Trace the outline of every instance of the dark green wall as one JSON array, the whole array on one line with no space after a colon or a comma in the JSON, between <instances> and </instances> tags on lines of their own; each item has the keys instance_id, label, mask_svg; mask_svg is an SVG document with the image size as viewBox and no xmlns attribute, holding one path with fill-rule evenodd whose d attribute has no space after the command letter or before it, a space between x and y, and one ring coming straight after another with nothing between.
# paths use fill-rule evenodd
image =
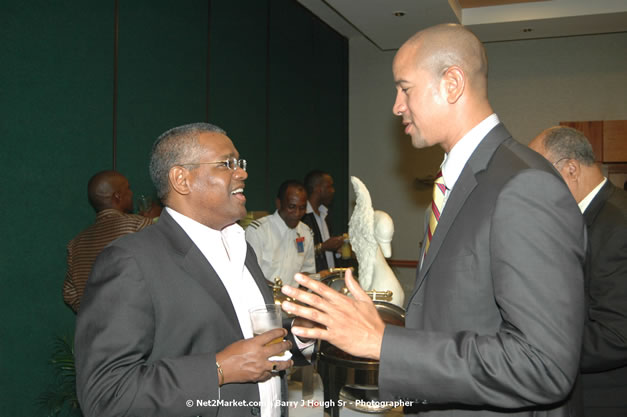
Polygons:
<instances>
[{"instance_id":1,"label":"dark green wall","mask_svg":"<svg viewBox=\"0 0 627 417\"><path fill-rule=\"evenodd\" d=\"M249 178L246 191L249 210L272 210L278 184L288 177L301 179L308 170L319 167L333 174L337 189L333 220L336 232L346 231L348 197L347 70L347 41L318 20L294 0L187 0L180 2L160 0L119 2L119 41L116 167L128 177L135 193L152 193L147 167L149 148L155 137L168 128L188 122L207 120L225 128L243 157L249 159ZM2 167L0 217L2 221L1 259L0 386L0 415L41 415L35 400L53 379L48 361L54 336L73 333L74 316L60 298L65 269L65 244L95 219L86 199L86 181L94 172L113 167L114 47L115 0L78 1L4 0L0 6L0 136L2 140L0 163Z\"/></svg>"},{"instance_id":2,"label":"dark green wall","mask_svg":"<svg viewBox=\"0 0 627 417\"><path fill-rule=\"evenodd\" d=\"M276 193L281 182L289 178L302 180L307 172L313 169L321 169L330 172L336 182L336 196L333 206L333 229L339 233L347 230L348 194L348 107L347 103L348 79L348 46L346 40L316 18L294 0L259 0L249 2L246 13L242 13L241 3L225 1L213 1L211 6L210 79L209 108L210 120L226 129L241 154L249 163L246 193L248 210L273 210Z\"/></svg>"}]
</instances>

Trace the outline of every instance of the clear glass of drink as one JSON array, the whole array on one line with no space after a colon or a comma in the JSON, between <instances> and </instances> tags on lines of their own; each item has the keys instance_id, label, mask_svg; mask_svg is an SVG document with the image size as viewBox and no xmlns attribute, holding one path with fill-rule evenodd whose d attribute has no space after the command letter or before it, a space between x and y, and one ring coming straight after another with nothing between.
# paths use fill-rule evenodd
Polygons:
<instances>
[{"instance_id":1,"label":"clear glass of drink","mask_svg":"<svg viewBox=\"0 0 627 417\"><path fill-rule=\"evenodd\" d=\"M250 317L254 336L258 336L258 335L277 328L282 328L282 312L280 304L266 304L266 305L255 307L249 310ZM272 340L269 344L279 343L284 339L280 337Z\"/></svg>"}]
</instances>

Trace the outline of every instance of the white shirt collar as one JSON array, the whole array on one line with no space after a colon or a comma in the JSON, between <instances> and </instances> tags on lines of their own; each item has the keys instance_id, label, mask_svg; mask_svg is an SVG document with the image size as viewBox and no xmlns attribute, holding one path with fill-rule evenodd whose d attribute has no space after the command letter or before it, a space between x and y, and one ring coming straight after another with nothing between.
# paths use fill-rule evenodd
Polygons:
<instances>
[{"instance_id":1,"label":"white shirt collar","mask_svg":"<svg viewBox=\"0 0 627 417\"><path fill-rule=\"evenodd\" d=\"M232 276L233 270L238 271L237 275L241 276L244 267L247 248L246 243L244 230L236 223L228 226L219 231L208 227L176 211L169 207L165 207L167 211L182 228L194 243L201 251L212 265L222 280L227 276Z\"/></svg>"},{"instance_id":2,"label":"white shirt collar","mask_svg":"<svg viewBox=\"0 0 627 417\"><path fill-rule=\"evenodd\" d=\"M289 228L285 222L280 216L277 209L275 212L271 215L270 220L271 221L275 224L277 228L282 234L292 229Z\"/></svg>"},{"instance_id":3,"label":"white shirt collar","mask_svg":"<svg viewBox=\"0 0 627 417\"><path fill-rule=\"evenodd\" d=\"M463 169L471 155L483 139L500 121L497 115L493 113L474 127L459 140L445 157L441 165L442 175L446 186L448 190L452 190Z\"/></svg>"},{"instance_id":4,"label":"white shirt collar","mask_svg":"<svg viewBox=\"0 0 627 417\"><path fill-rule=\"evenodd\" d=\"M309 201L308 199L307 204L306 214L307 213L312 213L317 217L319 217L323 219L327 217L328 212L328 208L322 204L318 207L318 212L319 210L320 215L316 214L316 213L313 209L313 207Z\"/></svg>"},{"instance_id":5,"label":"white shirt collar","mask_svg":"<svg viewBox=\"0 0 627 417\"><path fill-rule=\"evenodd\" d=\"M581 212L584 213L592 201L596 196L600 190L604 185L607 182L607 178L604 177L604 178L586 197L578 203Z\"/></svg>"}]
</instances>

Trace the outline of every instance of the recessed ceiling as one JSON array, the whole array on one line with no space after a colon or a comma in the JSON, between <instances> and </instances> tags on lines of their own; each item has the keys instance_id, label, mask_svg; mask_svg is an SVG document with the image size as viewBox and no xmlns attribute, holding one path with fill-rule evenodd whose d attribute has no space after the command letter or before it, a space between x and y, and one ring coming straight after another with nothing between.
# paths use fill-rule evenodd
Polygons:
<instances>
[{"instance_id":1,"label":"recessed ceiling","mask_svg":"<svg viewBox=\"0 0 627 417\"><path fill-rule=\"evenodd\" d=\"M459 5L462 9L478 7L498 6L519 3L531 2L544 1L550 1L548 0L458 0Z\"/></svg>"},{"instance_id":2,"label":"recessed ceiling","mask_svg":"<svg viewBox=\"0 0 627 417\"><path fill-rule=\"evenodd\" d=\"M365 37L382 50L396 50L407 39L417 31L438 23L461 23L473 31L482 41L486 42L620 32L627 32L627 0L621 0L419 0L297 0L340 33L348 38Z\"/></svg>"}]
</instances>

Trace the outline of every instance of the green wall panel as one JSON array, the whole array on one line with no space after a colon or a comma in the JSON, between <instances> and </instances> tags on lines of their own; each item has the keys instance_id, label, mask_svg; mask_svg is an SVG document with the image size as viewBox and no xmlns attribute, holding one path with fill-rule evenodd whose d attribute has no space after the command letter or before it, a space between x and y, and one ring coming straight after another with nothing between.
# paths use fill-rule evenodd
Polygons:
<instances>
[{"instance_id":1,"label":"green wall panel","mask_svg":"<svg viewBox=\"0 0 627 417\"><path fill-rule=\"evenodd\" d=\"M40 415L35 400L53 379L48 362L54 335L72 333L74 316L62 302L61 289L65 271L65 245L76 232L91 222L95 215L86 200L86 181L96 169L109 168L112 162L110 143L112 102L110 88L112 82L113 10L111 2L97 1L90 2L33 0L28 2L4 0L0 8L1 30L0 53L3 63L0 67L1 125L2 148L0 161L5 171L2 177L2 208L1 277L0 302L3 320L0 325L0 414L14 416Z\"/></svg>"},{"instance_id":2,"label":"green wall panel","mask_svg":"<svg viewBox=\"0 0 627 417\"><path fill-rule=\"evenodd\" d=\"M336 178L335 231L345 231L347 218L347 41L311 15L294 0L187 0L180 2L138 0L119 3L119 45L116 168L128 177L136 194L153 192L147 169L149 150L156 136L172 126L206 119L226 129L239 151L250 163L247 193L249 210L273 210L276 189L282 180L291 177L301 179L312 167L327 170ZM3 317L0 327L0 415L42 415L35 401L54 379L48 362L54 336L73 333L74 316L62 301L61 290L65 272L65 249L67 242L96 217L86 199L86 182L95 172L113 167L114 0L62 0L57 2L4 0L0 5L0 97L2 150L0 160L5 172L0 181L4 197L0 209L4 236L0 250L0 304Z\"/></svg>"},{"instance_id":3,"label":"green wall panel","mask_svg":"<svg viewBox=\"0 0 627 417\"><path fill-rule=\"evenodd\" d=\"M242 157L248 160L248 175L245 192L248 210L267 210L264 204L265 198L268 194L267 173L268 168L266 126L267 114L266 62L267 50L267 0L244 0L235 2L230 0L213 0L211 3L209 97L209 121L216 124L226 130Z\"/></svg>"},{"instance_id":4,"label":"green wall panel","mask_svg":"<svg viewBox=\"0 0 627 417\"><path fill-rule=\"evenodd\" d=\"M306 173L313 169L320 169L328 172L334 177L336 193L332 208L332 229L336 234L347 230L348 173L347 114L347 41L295 2L288 0L276 0L271 2L270 25L270 66L269 98L270 112L269 159L273 161L289 161L271 170L269 174L271 189L276 190L281 182L288 178L303 179Z\"/></svg>"},{"instance_id":5,"label":"green wall panel","mask_svg":"<svg viewBox=\"0 0 627 417\"><path fill-rule=\"evenodd\" d=\"M136 0L129 2L120 1L119 20L119 86L117 152L117 169L128 177L135 194L152 194L154 190L148 171L149 154L152 144L158 135L175 126L192 122L204 121L206 117L206 94L208 11L208 0L187 0L179 3L166 0Z\"/></svg>"}]
</instances>

